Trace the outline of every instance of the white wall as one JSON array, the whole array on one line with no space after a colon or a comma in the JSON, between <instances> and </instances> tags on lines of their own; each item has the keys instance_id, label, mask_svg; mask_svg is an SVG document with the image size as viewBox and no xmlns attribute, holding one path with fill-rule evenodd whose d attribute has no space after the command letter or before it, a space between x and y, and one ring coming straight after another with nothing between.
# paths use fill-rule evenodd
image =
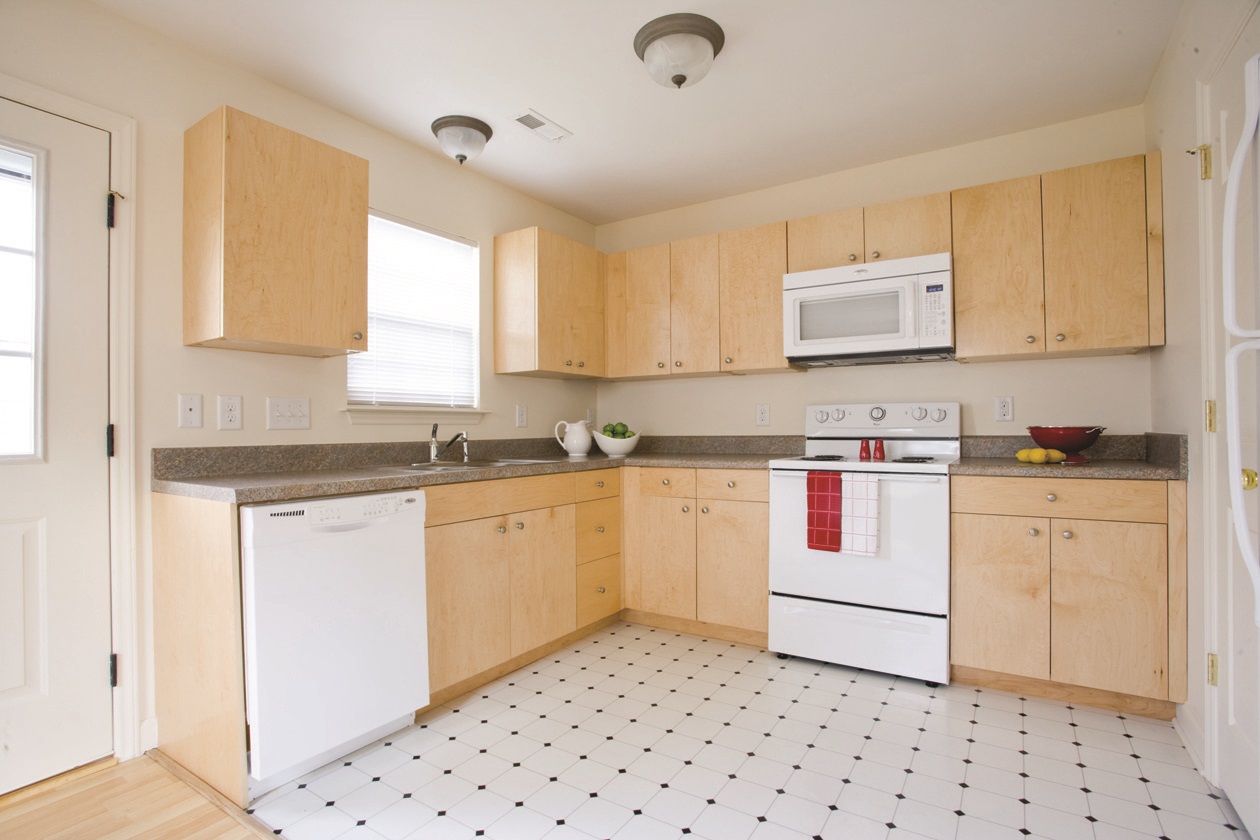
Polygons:
<instances>
[{"instance_id":1,"label":"white wall","mask_svg":"<svg viewBox=\"0 0 1260 840\"><path fill-rule=\"evenodd\" d=\"M806 372L662 381L600 383L598 414L602 421L622 419L645 434L802 434L805 406L816 402L922 400L956 400L963 404L963 434L1018 435L1030 424L1100 424L1114 434L1136 434L1151 430L1150 367L1157 352L1087 359L924 364L811 370ZM868 205L1145 152L1143 110L1136 107L902 159L598 227L596 246L607 252L851 207ZM1014 396L1014 422L995 422L992 401L1000 395ZM754 426L754 411L757 403L771 404L771 427Z\"/></svg>"}]
</instances>

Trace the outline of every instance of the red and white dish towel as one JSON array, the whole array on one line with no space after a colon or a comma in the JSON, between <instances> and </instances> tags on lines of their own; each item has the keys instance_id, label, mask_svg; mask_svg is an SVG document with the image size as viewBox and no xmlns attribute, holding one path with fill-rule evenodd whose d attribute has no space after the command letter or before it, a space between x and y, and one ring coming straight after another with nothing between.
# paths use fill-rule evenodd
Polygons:
<instances>
[{"instance_id":1,"label":"red and white dish towel","mask_svg":"<svg viewBox=\"0 0 1260 840\"><path fill-rule=\"evenodd\" d=\"M807 545L812 549L871 556L878 554L879 484L876 474L827 471L808 471L807 476Z\"/></svg>"}]
</instances>

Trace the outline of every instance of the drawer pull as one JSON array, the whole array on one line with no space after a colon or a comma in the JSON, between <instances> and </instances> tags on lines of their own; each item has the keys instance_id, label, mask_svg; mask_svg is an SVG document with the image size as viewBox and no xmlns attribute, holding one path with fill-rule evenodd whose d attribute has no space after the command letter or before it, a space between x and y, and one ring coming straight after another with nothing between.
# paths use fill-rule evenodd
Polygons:
<instances>
[{"instance_id":1,"label":"drawer pull","mask_svg":"<svg viewBox=\"0 0 1260 840\"><path fill-rule=\"evenodd\" d=\"M605 527L603 526L597 526L596 530L597 530L598 533L605 533Z\"/></svg>"},{"instance_id":2,"label":"drawer pull","mask_svg":"<svg viewBox=\"0 0 1260 840\"><path fill-rule=\"evenodd\" d=\"M605 485L604 481L600 480L602 481L597 481L596 484L597 488L603 488Z\"/></svg>"},{"instance_id":3,"label":"drawer pull","mask_svg":"<svg viewBox=\"0 0 1260 840\"><path fill-rule=\"evenodd\" d=\"M689 506L684 505L682 508L682 512L687 513L688 513L690 509Z\"/></svg>"},{"instance_id":4,"label":"drawer pull","mask_svg":"<svg viewBox=\"0 0 1260 840\"><path fill-rule=\"evenodd\" d=\"M566 360L565 365L568 366L572 366L573 363L572 360Z\"/></svg>"},{"instance_id":5,"label":"drawer pull","mask_svg":"<svg viewBox=\"0 0 1260 840\"><path fill-rule=\"evenodd\" d=\"M727 484L728 488L734 488L735 486L735 482L733 481L728 481Z\"/></svg>"},{"instance_id":6,"label":"drawer pull","mask_svg":"<svg viewBox=\"0 0 1260 840\"><path fill-rule=\"evenodd\" d=\"M499 526L497 529L500 534L505 534L507 529L506 526Z\"/></svg>"},{"instance_id":7,"label":"drawer pull","mask_svg":"<svg viewBox=\"0 0 1260 840\"><path fill-rule=\"evenodd\" d=\"M665 485L669 485L670 483L670 479L666 478L667 479L662 479L662 484Z\"/></svg>"},{"instance_id":8,"label":"drawer pull","mask_svg":"<svg viewBox=\"0 0 1260 840\"><path fill-rule=\"evenodd\" d=\"M580 368L584 368L584 361L579 361L578 366Z\"/></svg>"},{"instance_id":9,"label":"drawer pull","mask_svg":"<svg viewBox=\"0 0 1260 840\"><path fill-rule=\"evenodd\" d=\"M515 527L519 530L521 530L525 528L525 524L522 522L516 522Z\"/></svg>"},{"instance_id":10,"label":"drawer pull","mask_svg":"<svg viewBox=\"0 0 1260 840\"><path fill-rule=\"evenodd\" d=\"M1060 334L1056 334L1055 339L1060 342L1064 341L1066 337L1064 333L1058 333Z\"/></svg>"},{"instance_id":11,"label":"drawer pull","mask_svg":"<svg viewBox=\"0 0 1260 840\"><path fill-rule=\"evenodd\" d=\"M1053 502L1057 501L1057 495L1053 493L1049 493L1046 497L1048 502Z\"/></svg>"},{"instance_id":12,"label":"drawer pull","mask_svg":"<svg viewBox=\"0 0 1260 840\"><path fill-rule=\"evenodd\" d=\"M705 514L709 513L709 507L705 506L701 508L701 513Z\"/></svg>"},{"instance_id":13,"label":"drawer pull","mask_svg":"<svg viewBox=\"0 0 1260 840\"><path fill-rule=\"evenodd\" d=\"M1035 343L1036 339L1033 335L1030 335L1026 337L1026 343L1032 344Z\"/></svg>"},{"instance_id":14,"label":"drawer pull","mask_svg":"<svg viewBox=\"0 0 1260 840\"><path fill-rule=\"evenodd\" d=\"M1039 529L1035 528L1030 528L1028 531L1029 536L1035 537L1039 536Z\"/></svg>"},{"instance_id":15,"label":"drawer pull","mask_svg":"<svg viewBox=\"0 0 1260 840\"><path fill-rule=\"evenodd\" d=\"M1073 531L1063 531L1062 535L1064 539L1073 539Z\"/></svg>"},{"instance_id":16,"label":"drawer pull","mask_svg":"<svg viewBox=\"0 0 1260 840\"><path fill-rule=\"evenodd\" d=\"M596 590L599 594L605 594L606 592L606 588L602 586L600 586L596 588Z\"/></svg>"}]
</instances>

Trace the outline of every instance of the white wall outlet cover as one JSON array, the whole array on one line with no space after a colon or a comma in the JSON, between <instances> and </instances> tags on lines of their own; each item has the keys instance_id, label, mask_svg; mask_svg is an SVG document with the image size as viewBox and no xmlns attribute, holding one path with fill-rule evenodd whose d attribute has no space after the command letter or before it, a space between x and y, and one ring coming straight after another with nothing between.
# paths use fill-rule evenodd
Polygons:
<instances>
[{"instance_id":1,"label":"white wall outlet cover","mask_svg":"<svg viewBox=\"0 0 1260 840\"><path fill-rule=\"evenodd\" d=\"M177 427L182 428L201 428L203 424L203 402L201 394L178 394L178 416Z\"/></svg>"},{"instance_id":2,"label":"white wall outlet cover","mask_svg":"<svg viewBox=\"0 0 1260 840\"><path fill-rule=\"evenodd\" d=\"M243 404L243 397L239 395L217 395L217 429L222 430L240 430L243 426L242 410Z\"/></svg>"}]
</instances>

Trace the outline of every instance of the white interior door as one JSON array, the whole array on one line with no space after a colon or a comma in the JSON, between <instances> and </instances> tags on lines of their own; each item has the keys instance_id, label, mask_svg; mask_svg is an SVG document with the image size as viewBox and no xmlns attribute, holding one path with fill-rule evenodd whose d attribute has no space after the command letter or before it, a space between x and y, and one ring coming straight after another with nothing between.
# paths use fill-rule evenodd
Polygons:
<instances>
[{"instance_id":1,"label":"white interior door","mask_svg":"<svg viewBox=\"0 0 1260 840\"><path fill-rule=\"evenodd\" d=\"M1239 520L1254 546L1260 521L1260 492L1242 492L1237 505L1230 502L1230 484L1242 481L1238 470L1229 463L1227 447L1219 444L1214 449L1220 485L1216 489L1215 521L1210 524L1218 533L1219 556L1207 557L1209 578L1215 585L1208 598L1215 608L1209 619L1215 625L1209 635L1219 656L1219 686L1208 695L1215 708L1216 730L1212 735L1217 751L1218 782L1252 834L1260 833L1260 631L1257 627L1257 594L1234 531L1234 519ZM1218 231L1216 247L1218 253L1227 227L1237 240L1232 250L1236 262L1237 294L1223 288L1220 299L1235 298L1239 322L1252 329L1260 327L1260 169L1257 144L1253 137L1239 184L1236 223L1230 224L1223 213L1227 189L1213 190L1213 230ZM1205 340L1212 342L1212 355L1219 360L1215 394L1222 395L1223 432L1238 434L1239 464L1260 470L1260 361L1254 351L1240 356L1237 397L1230 401L1223 384L1228 349L1240 342L1228 334L1221 310L1205 326ZM1245 121L1243 65L1260 50L1260 25L1253 21L1209 84L1210 113L1215 119L1214 147L1224 151L1223 172L1236 154Z\"/></svg>"},{"instance_id":2,"label":"white interior door","mask_svg":"<svg viewBox=\"0 0 1260 840\"><path fill-rule=\"evenodd\" d=\"M0 98L0 756L0 794L113 753L112 717L109 522L109 468L104 439L109 413L109 238L104 211L109 185L109 136L105 131Z\"/></svg>"}]
</instances>

